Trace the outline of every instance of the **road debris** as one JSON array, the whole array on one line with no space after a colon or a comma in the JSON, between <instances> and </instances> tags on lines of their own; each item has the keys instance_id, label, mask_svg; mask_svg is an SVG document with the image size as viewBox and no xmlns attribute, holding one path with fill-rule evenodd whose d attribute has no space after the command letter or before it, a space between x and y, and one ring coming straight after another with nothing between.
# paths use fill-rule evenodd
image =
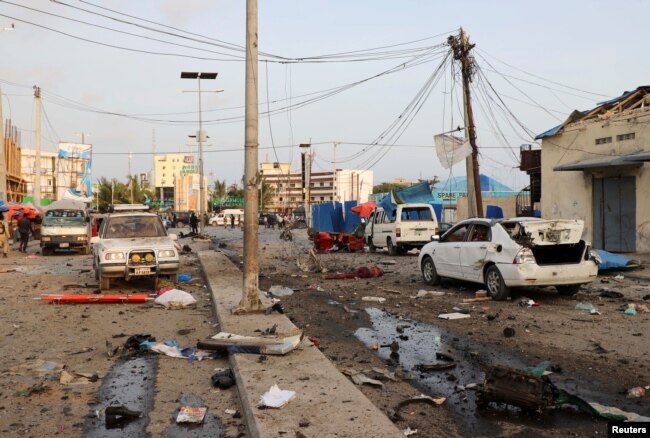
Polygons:
<instances>
[{"instance_id":1,"label":"road debris","mask_svg":"<svg viewBox=\"0 0 650 438\"><path fill-rule=\"evenodd\" d=\"M627 398L640 398L645 396L646 394L646 389L650 389L650 387L643 387L640 386L629 389L627 393Z\"/></svg>"},{"instance_id":2,"label":"road debris","mask_svg":"<svg viewBox=\"0 0 650 438\"><path fill-rule=\"evenodd\" d=\"M370 278L375 278L383 276L384 272L382 269L376 266L369 267L363 266L354 271L344 273L332 274L325 275L323 278L328 279L350 279L359 278L363 279Z\"/></svg>"},{"instance_id":3,"label":"road debris","mask_svg":"<svg viewBox=\"0 0 650 438\"><path fill-rule=\"evenodd\" d=\"M192 278L191 275L187 274L179 274L178 277L178 283L181 283L190 282Z\"/></svg>"},{"instance_id":4,"label":"road debris","mask_svg":"<svg viewBox=\"0 0 650 438\"><path fill-rule=\"evenodd\" d=\"M366 296L362 297L362 299L363 301L374 302L382 303L386 301L386 298L382 297L370 296Z\"/></svg>"},{"instance_id":5,"label":"road debris","mask_svg":"<svg viewBox=\"0 0 650 438\"><path fill-rule=\"evenodd\" d=\"M297 347L300 342L302 335L302 331L296 328L288 332L277 334L271 337L244 336L225 332L221 332L207 339L198 342L197 347L201 349L210 350L226 350L229 352L240 352L254 354L260 354L283 355L291 351Z\"/></svg>"},{"instance_id":6,"label":"road debris","mask_svg":"<svg viewBox=\"0 0 650 438\"><path fill-rule=\"evenodd\" d=\"M203 422L207 409L206 407L182 406L176 418L176 423L188 423L199 424Z\"/></svg>"},{"instance_id":7,"label":"road debris","mask_svg":"<svg viewBox=\"0 0 650 438\"><path fill-rule=\"evenodd\" d=\"M450 320L462 319L466 318L470 318L470 315L464 313L455 312L451 313L439 314L438 317L439 319Z\"/></svg>"},{"instance_id":8,"label":"road debris","mask_svg":"<svg viewBox=\"0 0 650 438\"><path fill-rule=\"evenodd\" d=\"M148 294L122 294L104 295L72 294L51 294L49 295L45 295L35 299L51 302L55 304L89 304L94 303L107 304L111 304L142 303L155 300L153 296Z\"/></svg>"},{"instance_id":9,"label":"road debris","mask_svg":"<svg viewBox=\"0 0 650 438\"><path fill-rule=\"evenodd\" d=\"M429 296L443 296L447 293L443 291L429 291L422 289L420 289L416 295L411 297L412 298L421 298Z\"/></svg>"},{"instance_id":10,"label":"road debris","mask_svg":"<svg viewBox=\"0 0 650 438\"><path fill-rule=\"evenodd\" d=\"M290 296L294 294L294 290L291 288L279 285L274 285L269 288L269 293L274 296Z\"/></svg>"},{"instance_id":11,"label":"road debris","mask_svg":"<svg viewBox=\"0 0 650 438\"><path fill-rule=\"evenodd\" d=\"M277 384L274 384L267 392L260 396L258 406L262 408L280 408L284 406L295 396L296 392L289 390L283 390L279 388Z\"/></svg>"},{"instance_id":12,"label":"road debris","mask_svg":"<svg viewBox=\"0 0 650 438\"><path fill-rule=\"evenodd\" d=\"M503 333L504 337L508 338L516 336L515 335L515 329L511 327L505 327L503 331Z\"/></svg>"},{"instance_id":13,"label":"road debris","mask_svg":"<svg viewBox=\"0 0 650 438\"><path fill-rule=\"evenodd\" d=\"M212 385L217 388L223 389L227 389L236 384L235 379L231 369L222 369L213 375L211 378Z\"/></svg>"},{"instance_id":14,"label":"road debris","mask_svg":"<svg viewBox=\"0 0 650 438\"><path fill-rule=\"evenodd\" d=\"M428 404L432 406L438 406L442 405L446 401L446 397L431 397L423 394L419 395L419 396L404 400L398 403L396 407L388 410L388 414L389 418L393 421L399 421L403 420L400 414L400 410L405 406L412 404L423 403Z\"/></svg>"},{"instance_id":15,"label":"road debris","mask_svg":"<svg viewBox=\"0 0 650 438\"><path fill-rule=\"evenodd\" d=\"M196 306L197 301L192 295L187 292L177 289L172 289L164 292L154 299L154 303L162 306L169 310L172 309L182 309Z\"/></svg>"},{"instance_id":16,"label":"road debris","mask_svg":"<svg viewBox=\"0 0 650 438\"><path fill-rule=\"evenodd\" d=\"M403 436L410 436L418 433L418 429L412 429L409 427L408 427L401 432L405 435Z\"/></svg>"},{"instance_id":17,"label":"road debris","mask_svg":"<svg viewBox=\"0 0 650 438\"><path fill-rule=\"evenodd\" d=\"M86 373L74 372L70 373L64 370L60 374L59 382L63 385L83 385L96 382L99 380L99 376L95 373Z\"/></svg>"},{"instance_id":18,"label":"road debris","mask_svg":"<svg viewBox=\"0 0 650 438\"><path fill-rule=\"evenodd\" d=\"M435 363L433 364L420 364L415 366L414 368L419 371L423 372L427 372L440 371L452 369L456 367L456 363Z\"/></svg>"},{"instance_id":19,"label":"road debris","mask_svg":"<svg viewBox=\"0 0 650 438\"><path fill-rule=\"evenodd\" d=\"M32 395L32 394L36 394L43 393L48 391L48 387L41 383L39 384L34 384L22 390L17 391L13 394L16 396L23 397L28 397Z\"/></svg>"},{"instance_id":20,"label":"road debris","mask_svg":"<svg viewBox=\"0 0 650 438\"><path fill-rule=\"evenodd\" d=\"M108 429L122 428L125 424L143 417L140 411L131 410L123 406L107 406L104 412L106 427Z\"/></svg>"}]
</instances>

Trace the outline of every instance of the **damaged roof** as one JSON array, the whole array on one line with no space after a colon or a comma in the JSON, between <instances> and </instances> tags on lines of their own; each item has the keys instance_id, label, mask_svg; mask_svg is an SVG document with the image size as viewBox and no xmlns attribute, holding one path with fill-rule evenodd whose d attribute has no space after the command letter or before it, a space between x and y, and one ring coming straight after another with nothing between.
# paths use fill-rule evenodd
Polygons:
<instances>
[{"instance_id":1,"label":"damaged roof","mask_svg":"<svg viewBox=\"0 0 650 438\"><path fill-rule=\"evenodd\" d=\"M557 134L567 125L574 122L600 118L606 118L617 113L650 105L650 86L639 86L636 90L630 91L625 91L621 96L602 102L598 103L598 106L592 109L583 111L574 110L563 123L544 132L535 137L536 140L551 137Z\"/></svg>"}]
</instances>

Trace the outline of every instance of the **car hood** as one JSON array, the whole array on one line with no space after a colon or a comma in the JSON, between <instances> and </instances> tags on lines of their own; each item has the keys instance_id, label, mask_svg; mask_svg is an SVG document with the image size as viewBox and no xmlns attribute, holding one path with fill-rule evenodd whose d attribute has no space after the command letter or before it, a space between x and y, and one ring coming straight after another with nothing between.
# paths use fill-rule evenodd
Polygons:
<instances>
[{"instance_id":1,"label":"car hood","mask_svg":"<svg viewBox=\"0 0 650 438\"><path fill-rule=\"evenodd\" d=\"M564 244L571 244L578 243L581 239L582 234L584 227L584 221L580 220L542 220L538 221L523 221L519 222L523 229L525 234L530 237L530 245L538 246Z\"/></svg>"},{"instance_id":2,"label":"car hood","mask_svg":"<svg viewBox=\"0 0 650 438\"><path fill-rule=\"evenodd\" d=\"M106 250L120 250L143 249L164 249L174 247L174 242L168 237L154 237L150 238L127 238L107 239L103 239L98 243Z\"/></svg>"}]
</instances>

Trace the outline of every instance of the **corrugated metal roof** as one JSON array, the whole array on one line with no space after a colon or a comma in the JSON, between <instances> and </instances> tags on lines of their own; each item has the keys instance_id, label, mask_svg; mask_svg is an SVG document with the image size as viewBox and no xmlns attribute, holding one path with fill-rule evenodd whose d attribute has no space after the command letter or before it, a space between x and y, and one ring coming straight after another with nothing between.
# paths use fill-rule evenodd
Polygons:
<instances>
[{"instance_id":1,"label":"corrugated metal roof","mask_svg":"<svg viewBox=\"0 0 650 438\"><path fill-rule=\"evenodd\" d=\"M618 167L638 167L642 166L644 162L650 161L650 152L639 152L620 156L603 156L580 160L575 162L558 165L553 168L554 171L583 171L592 169Z\"/></svg>"}]
</instances>

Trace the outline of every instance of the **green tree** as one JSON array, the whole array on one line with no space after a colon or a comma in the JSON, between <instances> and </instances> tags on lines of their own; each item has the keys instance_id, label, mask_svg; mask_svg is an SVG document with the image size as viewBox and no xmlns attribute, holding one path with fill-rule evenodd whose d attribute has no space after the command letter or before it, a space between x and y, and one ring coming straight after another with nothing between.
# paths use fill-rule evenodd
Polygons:
<instances>
[{"instance_id":1,"label":"green tree","mask_svg":"<svg viewBox=\"0 0 650 438\"><path fill-rule=\"evenodd\" d=\"M213 194L215 198L219 198L220 199L226 196L227 192L227 185L226 180L221 180L223 181L215 180L214 185Z\"/></svg>"},{"instance_id":2,"label":"green tree","mask_svg":"<svg viewBox=\"0 0 650 438\"><path fill-rule=\"evenodd\" d=\"M244 196L244 189L240 187L237 183L234 183L229 186L228 186L226 194L227 194L227 197L232 198L243 198Z\"/></svg>"},{"instance_id":3,"label":"green tree","mask_svg":"<svg viewBox=\"0 0 650 438\"><path fill-rule=\"evenodd\" d=\"M133 203L145 203L147 199L153 200L154 196L152 190L143 188L138 184L137 177L132 176L124 183L114 179L100 178L98 186L98 210L105 213L112 201L115 204L126 204L131 203L131 187L129 183L133 184Z\"/></svg>"},{"instance_id":4,"label":"green tree","mask_svg":"<svg viewBox=\"0 0 650 438\"><path fill-rule=\"evenodd\" d=\"M261 181L261 185L258 184L258 199L260 199L260 210L265 211L268 205L272 204L273 200L276 195L276 189L269 185L260 173L257 174L258 181Z\"/></svg>"},{"instance_id":5,"label":"green tree","mask_svg":"<svg viewBox=\"0 0 650 438\"><path fill-rule=\"evenodd\" d=\"M405 184L395 183L389 183L385 182L374 186L373 189L373 193L376 194L387 193L394 190L399 190L407 187L409 186Z\"/></svg>"}]
</instances>

